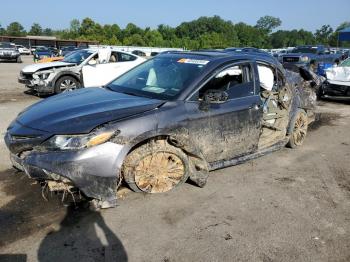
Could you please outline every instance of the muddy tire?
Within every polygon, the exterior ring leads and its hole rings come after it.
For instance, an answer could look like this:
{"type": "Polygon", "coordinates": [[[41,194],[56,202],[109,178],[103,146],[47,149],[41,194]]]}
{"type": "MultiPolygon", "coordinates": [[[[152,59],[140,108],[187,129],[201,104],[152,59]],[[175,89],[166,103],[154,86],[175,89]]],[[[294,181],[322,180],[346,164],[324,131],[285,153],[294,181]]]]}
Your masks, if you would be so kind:
{"type": "Polygon", "coordinates": [[[305,111],[300,109],[299,109],[296,114],[294,118],[292,120],[291,124],[292,130],[291,128],[290,138],[288,143],[287,146],[291,148],[294,148],[302,145],[306,137],[308,126],[308,117],[305,111]]]}
{"type": "Polygon", "coordinates": [[[135,149],[127,156],[122,169],[122,173],[125,181],[133,191],[137,192],[154,193],[161,193],[169,191],[178,186],[186,181],[189,175],[189,169],[188,156],[180,149],[170,145],[164,140],[158,140],[143,145],[135,149]]]}
{"type": "Polygon", "coordinates": [[[54,91],[57,94],[74,90],[80,88],[80,83],[78,80],[71,76],[63,76],[56,81],[54,91]]]}

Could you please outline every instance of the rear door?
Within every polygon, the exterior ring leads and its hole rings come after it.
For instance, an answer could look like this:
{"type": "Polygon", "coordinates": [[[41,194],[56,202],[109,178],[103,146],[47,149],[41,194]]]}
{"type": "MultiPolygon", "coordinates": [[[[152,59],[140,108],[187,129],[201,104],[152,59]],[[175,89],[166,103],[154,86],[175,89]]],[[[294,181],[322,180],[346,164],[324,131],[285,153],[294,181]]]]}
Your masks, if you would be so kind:
{"type": "Polygon", "coordinates": [[[246,62],[236,63],[225,67],[214,76],[202,87],[196,92],[186,104],[186,109],[189,117],[188,122],[191,138],[199,147],[207,161],[212,163],[216,161],[227,159],[231,159],[235,157],[248,154],[256,151],[258,144],[261,129],[262,107],[259,92],[256,88],[253,63],[248,61],[246,62]],[[203,102],[203,96],[207,90],[213,90],[211,89],[225,90],[229,96],[226,102],[219,104],[210,104],[208,109],[203,109],[201,105],[203,102]]]}

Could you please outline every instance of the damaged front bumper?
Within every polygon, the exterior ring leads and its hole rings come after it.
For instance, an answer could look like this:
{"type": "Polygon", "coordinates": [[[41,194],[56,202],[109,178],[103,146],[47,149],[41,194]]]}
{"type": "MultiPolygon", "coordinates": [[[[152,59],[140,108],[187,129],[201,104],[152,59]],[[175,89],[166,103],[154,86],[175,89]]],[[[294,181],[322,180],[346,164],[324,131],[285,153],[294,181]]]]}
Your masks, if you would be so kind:
{"type": "Polygon", "coordinates": [[[116,205],[116,196],[117,186],[120,179],[120,169],[121,157],[125,148],[123,145],[116,144],[111,142],[108,142],[94,147],[73,151],[69,150],[61,151],[48,151],[42,152],[33,150],[26,153],[25,156],[11,154],[11,160],[14,166],[24,171],[30,177],[39,181],[54,181],[61,183],[71,184],[82,192],[86,196],[98,200],[98,207],[112,207],[116,205]]]}
{"type": "Polygon", "coordinates": [[[19,77],[18,80],[19,83],[23,84],[28,88],[32,89],[37,92],[40,93],[52,93],[54,89],[50,82],[44,80],[38,79],[28,79],[19,77]]]}

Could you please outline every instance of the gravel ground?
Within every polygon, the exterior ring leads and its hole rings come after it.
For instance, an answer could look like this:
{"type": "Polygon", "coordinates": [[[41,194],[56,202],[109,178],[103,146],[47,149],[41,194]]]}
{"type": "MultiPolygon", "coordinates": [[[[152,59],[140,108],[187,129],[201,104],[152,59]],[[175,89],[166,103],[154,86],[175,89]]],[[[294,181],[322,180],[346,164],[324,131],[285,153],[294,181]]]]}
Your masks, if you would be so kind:
{"type": "MultiPolygon", "coordinates": [[[[311,126],[304,146],[294,150],[287,148],[241,165],[212,172],[206,187],[201,189],[188,183],[171,192],[158,195],[135,194],[125,189],[119,207],[98,212],[90,211],[81,206],[65,207],[55,195],[47,202],[41,196],[40,187],[23,174],[12,169],[4,142],[0,140],[0,260],[25,259],[29,261],[217,261],[350,261],[350,103],[322,101],[318,107],[318,120],[311,126]]],[[[40,99],[23,93],[24,89],[17,81],[20,68],[31,62],[30,57],[24,57],[24,64],[0,63],[0,132],[2,137],[11,120],[25,107],[40,99]]]]}

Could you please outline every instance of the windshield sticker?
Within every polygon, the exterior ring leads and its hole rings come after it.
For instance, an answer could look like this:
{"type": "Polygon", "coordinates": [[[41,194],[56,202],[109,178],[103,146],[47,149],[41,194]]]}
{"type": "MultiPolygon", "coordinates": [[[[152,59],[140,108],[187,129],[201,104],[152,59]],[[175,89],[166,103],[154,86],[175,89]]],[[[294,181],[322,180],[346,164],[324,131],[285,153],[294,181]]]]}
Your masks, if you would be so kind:
{"type": "Polygon", "coordinates": [[[187,59],[183,58],[179,60],[176,62],[181,63],[192,64],[201,65],[205,65],[209,63],[209,61],[205,60],[188,59],[187,59]]]}

